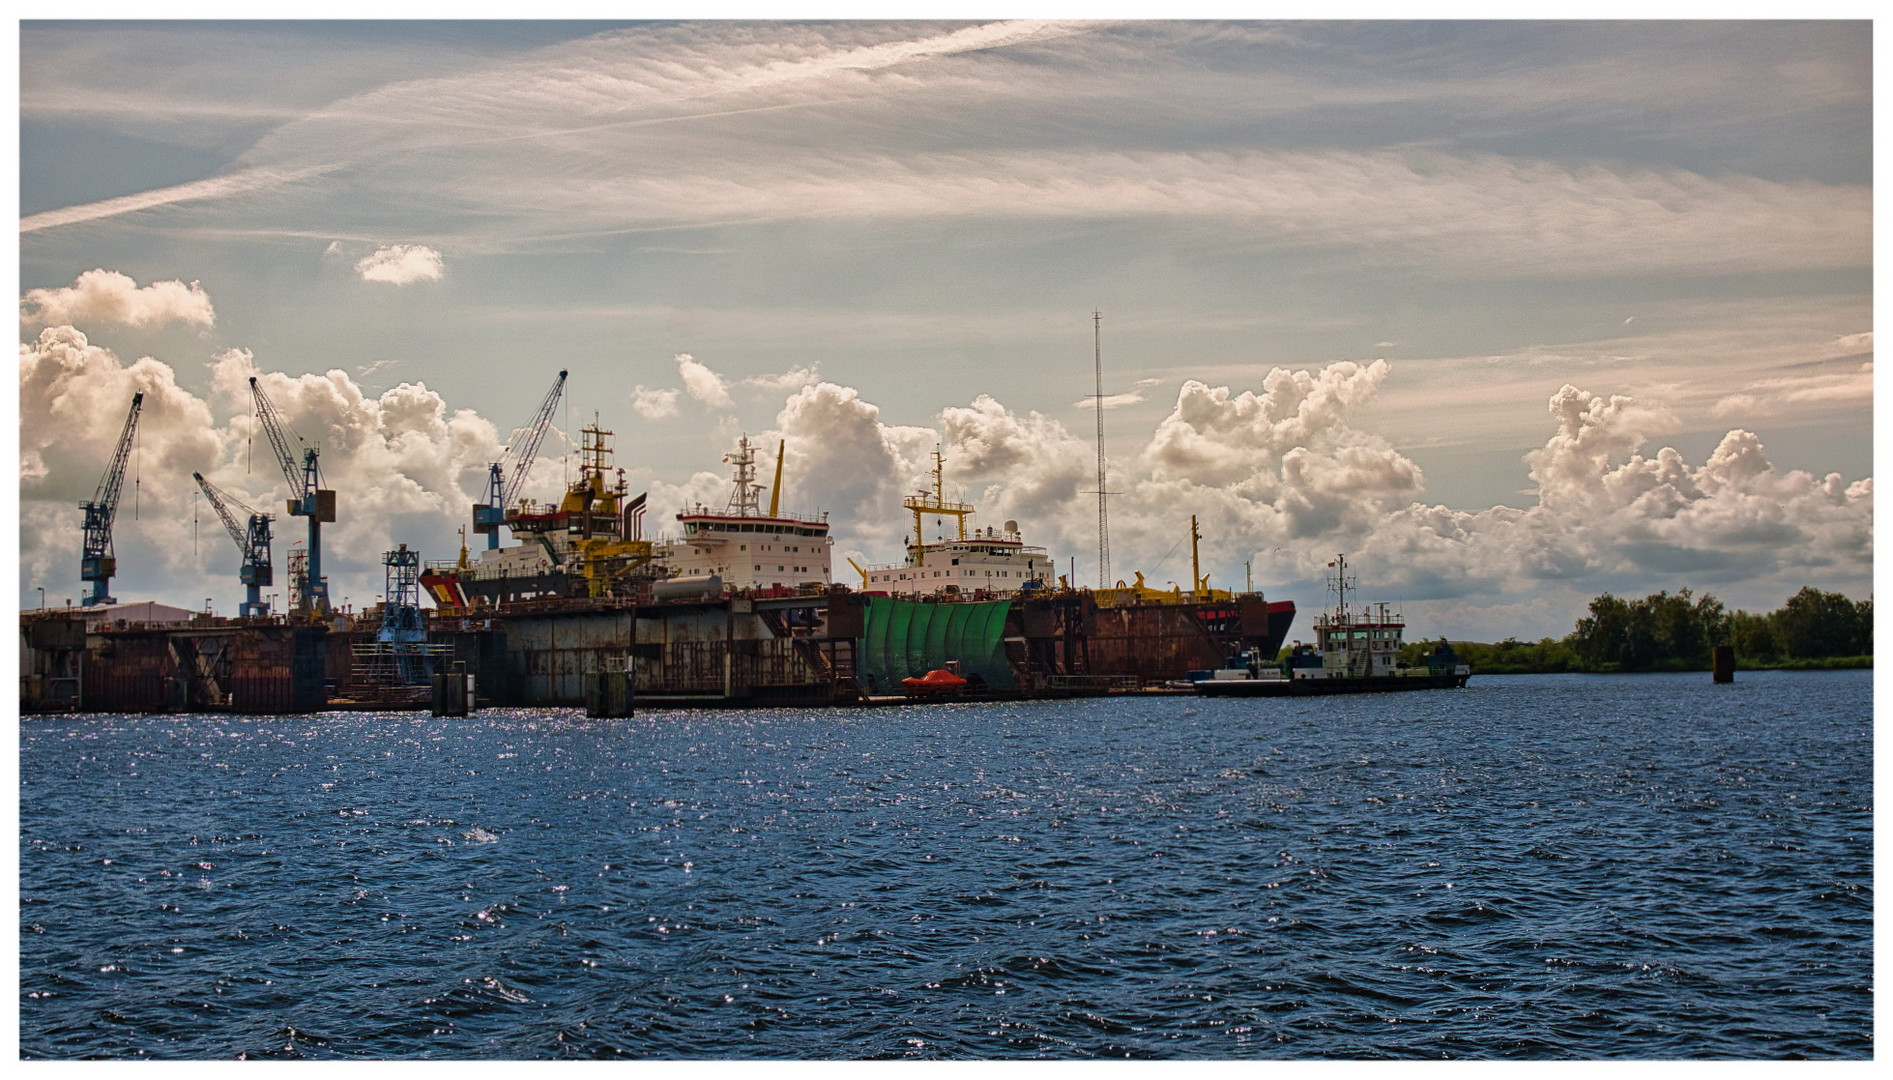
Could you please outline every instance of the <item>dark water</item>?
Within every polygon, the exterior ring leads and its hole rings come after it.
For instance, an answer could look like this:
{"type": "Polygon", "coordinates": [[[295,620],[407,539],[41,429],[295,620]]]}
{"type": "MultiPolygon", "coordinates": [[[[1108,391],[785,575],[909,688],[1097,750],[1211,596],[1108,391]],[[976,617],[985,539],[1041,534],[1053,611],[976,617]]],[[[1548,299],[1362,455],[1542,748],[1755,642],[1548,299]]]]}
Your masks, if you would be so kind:
{"type": "Polygon", "coordinates": [[[816,712],[653,712],[628,721],[586,721],[572,712],[491,712],[469,720],[377,713],[270,719],[199,716],[28,718],[22,724],[20,1043],[25,1057],[917,1057],[1863,1058],[1871,1056],[1871,677],[1865,673],[1743,673],[1733,688],[1692,676],[1477,678],[1468,690],[1300,701],[1150,700],[816,712]]]}

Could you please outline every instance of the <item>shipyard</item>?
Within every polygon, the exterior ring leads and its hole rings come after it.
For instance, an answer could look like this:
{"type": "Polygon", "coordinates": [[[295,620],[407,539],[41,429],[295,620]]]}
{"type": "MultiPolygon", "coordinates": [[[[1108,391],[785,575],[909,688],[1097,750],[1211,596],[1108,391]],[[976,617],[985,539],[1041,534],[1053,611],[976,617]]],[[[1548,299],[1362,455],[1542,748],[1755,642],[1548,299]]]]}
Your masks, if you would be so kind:
{"type": "Polygon", "coordinates": [[[655,1061],[662,1070],[781,1061],[1584,1061],[1869,1060],[1876,1055],[1875,487],[1875,23],[1853,10],[1783,18],[1233,19],[1143,11],[1103,18],[662,16],[585,7],[522,19],[293,10],[261,19],[25,15],[17,25],[17,1039],[23,1061],[655,1061]]]}
{"type": "Polygon", "coordinates": [[[472,504],[456,558],[430,561],[404,543],[384,554],[381,602],[358,613],[333,604],[322,568],[322,525],[336,522],[345,499],[323,484],[319,447],[302,440],[252,377],[253,412],[289,490],[285,516],[306,519],[306,540],[292,548],[286,568],[287,611],[274,612],[263,593],[276,582],[271,513],[259,512],[201,475],[193,478],[238,552],[244,597],[234,618],[109,595],[117,561],[111,534],[142,401],[136,395],[95,498],[83,505],[82,605],[21,612],[23,711],[300,713],[327,710],[425,709],[456,716],[484,707],[582,707],[591,717],[627,716],[635,706],[842,706],[1188,692],[1240,656],[1275,656],[1288,639],[1297,607],[1254,590],[1211,589],[1201,570],[1197,521],[1189,520],[1193,588],[1151,589],[1140,572],[1108,589],[1076,586],[1047,549],[1026,543],[1018,521],[981,526],[974,505],[947,499],[945,452],[934,451],[930,486],[902,500],[913,524],[901,562],[863,566],[849,559],[853,581],[836,581],[826,513],[784,509],[784,444],[775,446],[770,484],[760,483],[758,448],[744,435],[723,461],[730,471],[727,503],[680,506],[658,536],[647,535],[647,495],[630,493],[609,430],[596,417],[579,431],[577,476],[557,502],[536,502],[520,494],[564,392],[569,372],[560,370],[532,418],[489,467],[482,501],[472,504]]]}

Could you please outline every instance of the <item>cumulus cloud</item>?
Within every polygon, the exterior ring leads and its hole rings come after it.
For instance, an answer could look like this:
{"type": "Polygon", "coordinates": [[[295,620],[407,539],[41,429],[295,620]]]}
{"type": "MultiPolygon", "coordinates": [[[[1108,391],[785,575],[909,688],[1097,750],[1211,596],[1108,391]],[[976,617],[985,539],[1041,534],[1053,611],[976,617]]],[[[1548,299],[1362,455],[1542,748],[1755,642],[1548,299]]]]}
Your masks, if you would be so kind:
{"type": "Polygon", "coordinates": [[[1549,590],[1574,607],[1599,590],[1644,591],[1688,585],[1713,588],[1733,602],[1773,606],[1804,583],[1863,592],[1870,587],[1872,558],[1872,481],[1774,469],[1754,432],[1732,429],[1705,462],[1693,466],[1671,447],[1645,458],[1642,448],[1650,433],[1672,422],[1666,411],[1617,394],[1606,398],[1567,385],[1549,400],[1557,430],[1543,447],[1527,456],[1540,500],[1524,511],[1503,507],[1471,512],[1413,503],[1362,535],[1353,547],[1380,565],[1387,584],[1414,598],[1516,595],[1549,590]]]}
{"type": "MultiPolygon", "coordinates": [[[[136,390],[146,393],[115,533],[120,560],[116,596],[154,596],[195,606],[205,596],[221,596],[234,606],[236,554],[207,510],[193,508],[194,470],[260,510],[277,514],[275,556],[280,565],[293,542],[303,537],[303,523],[282,514],[286,484],[253,415],[248,379],[255,375],[293,433],[319,448],[324,484],[339,492],[339,521],[325,528],[325,568],[338,602],[346,594],[363,604],[383,587],[379,555],[401,541],[446,557],[489,462],[502,451],[494,426],[470,410],[452,408],[424,385],[409,382],[372,396],[342,370],[295,376],[261,369],[248,349],[227,349],[210,360],[210,393],[202,398],[179,385],[171,366],[147,356],[129,364],[64,325],[21,345],[21,568],[24,582],[76,590],[80,516],[76,506],[92,496],[136,390]]],[[[557,476],[534,476],[531,495],[543,499],[557,489],[557,476]]]]}
{"type": "Polygon", "coordinates": [[[178,385],[172,367],[147,356],[127,365],[69,325],[44,329],[34,340],[20,344],[20,532],[22,584],[43,584],[55,596],[62,585],[76,598],[81,533],[78,503],[92,499],[123,427],[134,393],[144,393],[132,459],[128,462],[114,534],[122,566],[190,550],[186,506],[191,471],[213,469],[226,445],[206,404],[178,385]]]}
{"type": "MultiPolygon", "coordinates": [[[[1311,370],[1272,368],[1229,386],[1186,381],[1170,411],[1144,432],[1117,432],[1110,466],[1113,578],[1144,569],[1156,586],[1188,575],[1176,553],[1194,514],[1203,530],[1205,567],[1220,586],[1241,582],[1246,562],[1269,594],[1319,608],[1322,564],[1343,550],[1362,572],[1363,598],[1405,602],[1419,632],[1495,636],[1565,632],[1589,595],[1691,586],[1752,607],[1774,606],[1804,583],[1865,594],[1872,572],[1872,482],[1775,468],[1755,431],[1736,427],[1699,463],[1651,442],[1678,428],[1677,416],[1657,402],[1565,386],[1547,399],[1546,441],[1523,459],[1537,491],[1531,506],[1460,509],[1425,503],[1422,470],[1385,440],[1359,426],[1361,411],[1388,377],[1389,364],[1342,361],[1311,370]],[[1419,626],[1424,613],[1447,623],[1419,626]]],[[[79,503],[91,495],[134,391],[147,393],[132,493],[142,512],[119,527],[122,576],[154,589],[235,596],[233,551],[191,555],[189,472],[200,471],[259,507],[280,508],[284,486],[252,414],[248,378],[256,376],[293,431],[321,448],[325,482],[341,494],[341,519],[325,531],[334,593],[364,599],[380,589],[379,553],[402,541],[446,554],[501,440],[491,423],[416,382],[370,394],[343,370],[295,375],[264,369],[247,349],[214,355],[206,398],[180,387],[171,367],[147,356],[128,364],[66,325],[21,345],[21,529],[23,581],[76,581],[79,503]]],[[[1013,410],[991,394],[940,411],[927,426],[892,423],[854,388],[819,381],[792,390],[759,444],[785,440],[785,506],[830,512],[839,548],[894,562],[913,527],[900,499],[932,485],[933,450],[945,450],[947,498],[976,503],[982,526],[1013,518],[1064,567],[1076,556],[1081,582],[1094,580],[1096,543],[1095,444],[1043,412],[1013,410]]],[[[647,477],[658,523],[688,503],[723,504],[728,477],[708,468],[682,479],[647,477]]],[[[675,408],[683,396],[728,396],[722,377],[680,354],[686,390],[639,388],[631,407],[649,418],[675,408]]],[[[530,496],[547,499],[560,488],[556,470],[535,470],[530,496]]],[[[284,517],[278,527],[279,561],[302,525],[284,517]]],[[[733,440],[741,422],[728,416],[718,429],[733,440]]]]}
{"type": "Polygon", "coordinates": [[[355,269],[363,280],[400,286],[420,281],[439,281],[444,273],[441,252],[424,245],[395,244],[381,247],[356,263],[355,269]]]}
{"type": "Polygon", "coordinates": [[[824,381],[791,393],[776,417],[776,435],[785,441],[785,488],[795,492],[796,504],[829,509],[854,535],[841,541],[867,544],[872,551],[899,552],[899,538],[912,530],[902,528],[901,498],[928,483],[929,452],[937,445],[938,433],[932,428],[881,423],[879,407],[863,400],[855,389],[824,381]]]}
{"type": "MultiPolygon", "coordinates": [[[[1420,468],[1383,439],[1356,426],[1356,417],[1387,376],[1388,364],[1342,361],[1314,371],[1273,368],[1253,391],[1186,382],[1172,411],[1154,426],[1133,459],[1111,463],[1113,579],[1144,569],[1154,584],[1188,576],[1173,559],[1193,514],[1200,520],[1206,569],[1220,585],[1239,584],[1249,563],[1257,585],[1314,609],[1320,605],[1322,567],[1338,550],[1354,556],[1373,599],[1389,599],[1454,622],[1424,632],[1560,635],[1596,592],[1690,587],[1715,591],[1733,605],[1774,606],[1804,583],[1865,593],[1872,579],[1872,482],[1775,469],[1754,432],[1733,429],[1704,462],[1691,463],[1672,447],[1648,452],[1649,441],[1678,428],[1675,414],[1659,404],[1565,386],[1549,398],[1550,437],[1524,459],[1538,494],[1534,506],[1462,510],[1425,502],[1420,468]]],[[[888,426],[855,390],[826,383],[797,392],[777,420],[790,437],[790,466],[808,471],[837,515],[837,535],[882,562],[895,558],[912,524],[895,510],[902,495],[930,485],[933,439],[945,446],[947,498],[975,502],[985,525],[1012,517],[1063,566],[1076,555],[1081,583],[1096,572],[1095,446],[1090,439],[1037,412],[1016,413],[988,394],[938,414],[939,429],[888,426]]]]}
{"type": "Polygon", "coordinates": [[[677,416],[679,391],[672,389],[653,389],[638,385],[633,392],[632,407],[640,416],[652,420],[659,420],[677,416]]]}
{"type": "Polygon", "coordinates": [[[720,375],[688,354],[680,353],[675,358],[685,390],[691,397],[711,407],[728,407],[731,403],[727,381],[720,375]]]}
{"type": "Polygon", "coordinates": [[[115,271],[96,269],[81,274],[69,288],[28,290],[22,304],[21,323],[27,326],[81,325],[115,323],[141,328],[155,328],[173,322],[184,322],[208,329],[214,322],[214,313],[209,297],[196,280],[187,285],[177,280],[154,282],[140,289],[133,278],[115,271]]]}
{"type": "Polygon", "coordinates": [[[781,373],[753,376],[742,380],[741,385],[771,392],[786,393],[819,382],[818,364],[812,364],[794,368],[781,373]]]}
{"type": "Polygon", "coordinates": [[[1234,394],[1229,387],[1211,387],[1197,380],[1185,380],[1173,411],[1159,423],[1144,455],[1156,479],[1188,478],[1199,483],[1222,484],[1237,482],[1282,459],[1290,450],[1322,441],[1358,442],[1366,438],[1345,424],[1352,412],[1371,397],[1391,370],[1384,359],[1363,365],[1348,360],[1334,363],[1317,373],[1275,368],[1263,379],[1261,394],[1247,389],[1234,394]]]}

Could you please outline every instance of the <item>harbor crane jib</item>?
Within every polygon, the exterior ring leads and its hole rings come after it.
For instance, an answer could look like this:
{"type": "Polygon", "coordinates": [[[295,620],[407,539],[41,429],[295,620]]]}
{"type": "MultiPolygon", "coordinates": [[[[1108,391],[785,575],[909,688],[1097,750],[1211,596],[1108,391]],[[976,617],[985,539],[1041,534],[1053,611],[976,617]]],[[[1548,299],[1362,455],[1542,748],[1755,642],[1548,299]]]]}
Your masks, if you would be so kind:
{"type": "Polygon", "coordinates": [[[271,515],[257,512],[227,492],[214,486],[200,473],[193,472],[193,477],[216,512],[241,554],[240,580],[246,588],[246,598],[239,608],[241,617],[268,617],[268,604],[261,598],[261,589],[273,584],[271,515]],[[237,513],[247,516],[247,525],[238,525],[237,513]]]}
{"type": "Polygon", "coordinates": [[[289,515],[308,518],[307,571],[300,593],[302,613],[326,617],[330,611],[327,583],[321,572],[320,524],[336,521],[336,496],[334,490],[321,487],[318,448],[304,444],[302,438],[286,430],[280,415],[263,392],[256,377],[250,377],[250,382],[257,414],[273,448],[291,493],[287,506],[289,515]],[[303,449],[300,467],[290,443],[291,437],[303,449]]]}
{"type": "Polygon", "coordinates": [[[568,372],[561,370],[532,420],[516,433],[499,461],[490,463],[488,481],[483,502],[474,504],[472,510],[474,532],[486,535],[488,550],[499,548],[499,528],[503,524],[506,508],[515,505],[523,488],[523,484],[560,400],[568,372]]]}
{"type": "Polygon", "coordinates": [[[122,482],[141,410],[143,393],[134,393],[126,420],[113,456],[99,484],[93,500],[79,505],[84,512],[81,575],[82,583],[90,583],[90,592],[82,597],[82,605],[87,607],[117,603],[109,594],[109,583],[115,572],[116,563],[112,537],[112,528],[122,488],[122,482]]]}

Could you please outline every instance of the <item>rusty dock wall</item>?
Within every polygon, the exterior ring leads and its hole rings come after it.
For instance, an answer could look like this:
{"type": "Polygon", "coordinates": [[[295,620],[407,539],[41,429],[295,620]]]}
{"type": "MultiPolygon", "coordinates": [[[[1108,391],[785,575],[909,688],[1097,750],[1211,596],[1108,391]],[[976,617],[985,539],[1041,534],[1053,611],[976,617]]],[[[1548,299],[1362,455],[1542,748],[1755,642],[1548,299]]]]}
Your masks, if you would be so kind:
{"type": "MultiPolygon", "coordinates": [[[[864,693],[898,693],[883,670],[868,688],[868,597],[838,588],[803,594],[717,597],[641,604],[622,598],[532,600],[480,618],[432,618],[427,634],[435,664],[461,662],[474,677],[480,706],[583,707],[587,675],[628,670],[639,703],[716,705],[831,704],[859,701],[864,693]]],[[[62,616],[22,618],[22,710],[71,710],[137,712],[216,711],[256,714],[304,712],[328,708],[425,707],[426,694],[399,705],[371,692],[356,649],[375,635],[370,628],[202,618],[181,625],[100,627],[88,634],[81,619],[62,616]]],[[[989,684],[1026,697],[1155,685],[1222,662],[1243,646],[1279,647],[1292,607],[1248,595],[1222,604],[1136,604],[1100,607],[1088,592],[1011,600],[1000,624],[988,623],[989,684]]],[[[930,629],[923,639],[903,641],[908,666],[971,662],[930,629]]],[[[922,619],[930,628],[953,620],[922,619]]],[[[913,620],[930,612],[910,607],[913,620]]]]}
{"type": "Polygon", "coordinates": [[[22,711],[167,712],[224,711],[251,714],[297,713],[322,709],[324,702],[328,628],[251,620],[194,620],[191,624],[155,626],[131,624],[87,631],[82,617],[59,616],[22,622],[22,711]]]}
{"type": "Polygon", "coordinates": [[[830,701],[837,691],[834,642],[801,631],[816,629],[826,608],[825,596],[755,599],[743,597],[637,606],[613,601],[546,605],[543,610],[510,611],[505,617],[504,676],[480,697],[515,706],[577,706],[585,703],[585,675],[601,671],[630,669],[638,698],[728,704],[830,701]]]}

